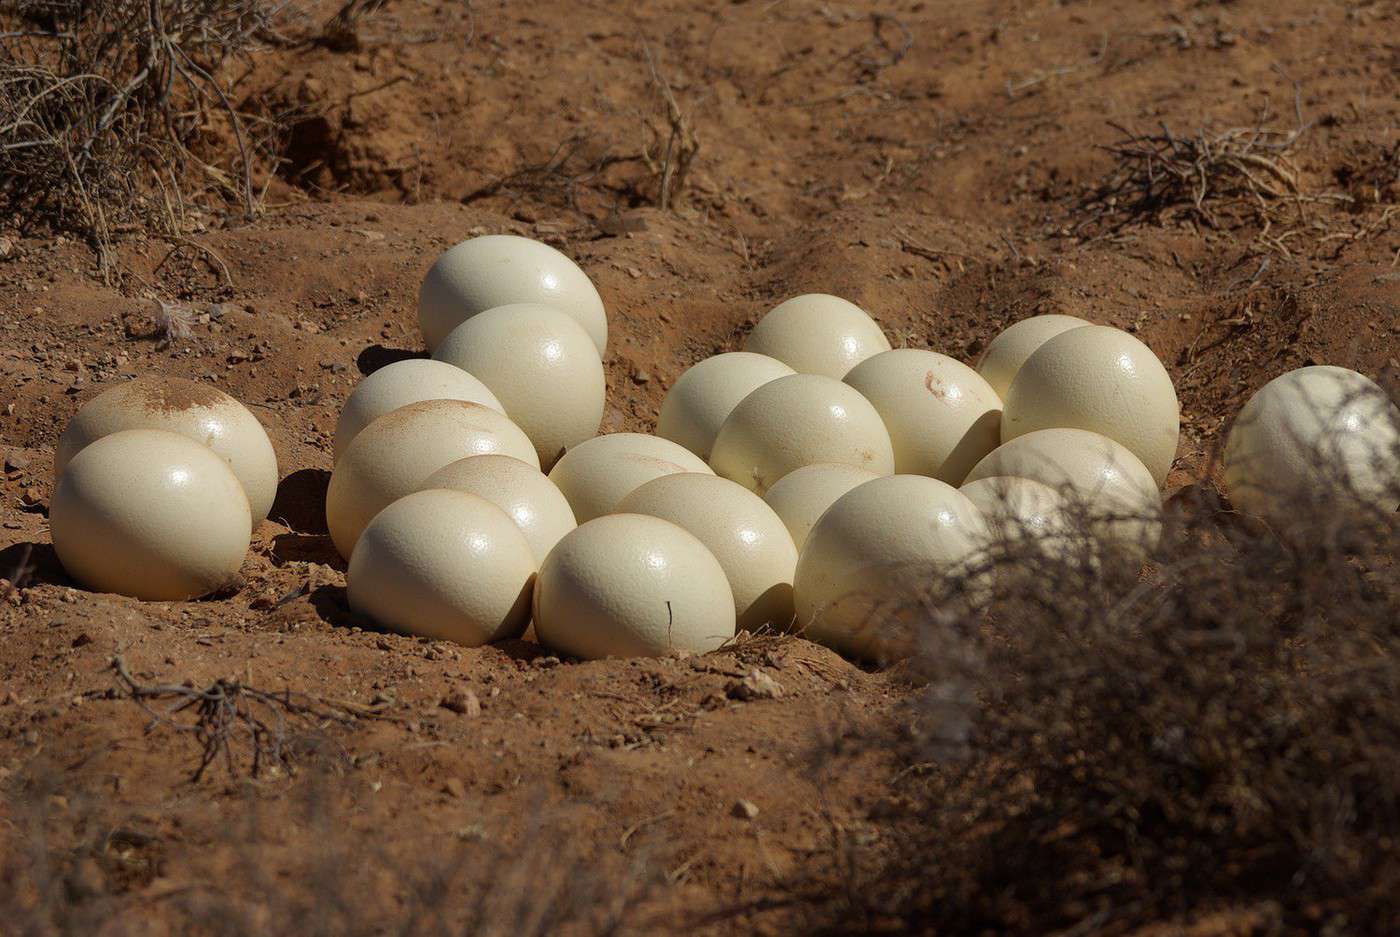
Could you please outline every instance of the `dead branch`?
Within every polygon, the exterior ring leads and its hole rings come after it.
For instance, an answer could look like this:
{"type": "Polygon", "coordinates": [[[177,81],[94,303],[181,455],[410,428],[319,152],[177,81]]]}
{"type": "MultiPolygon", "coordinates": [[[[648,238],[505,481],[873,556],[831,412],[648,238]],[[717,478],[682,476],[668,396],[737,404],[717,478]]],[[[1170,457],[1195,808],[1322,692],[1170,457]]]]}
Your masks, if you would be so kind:
{"type": "Polygon", "coordinates": [[[248,774],[256,778],[269,765],[292,769],[294,752],[290,733],[294,723],[317,728],[330,724],[351,725],[360,712],[288,690],[277,693],[254,688],[234,678],[221,678],[202,690],[190,684],[142,684],[133,677],[121,656],[113,658],[110,666],[117,684],[115,691],[136,702],[151,718],[145,732],[164,726],[179,732],[193,734],[201,749],[200,761],[190,777],[191,784],[199,781],[211,765],[222,760],[231,776],[237,775],[236,739],[246,738],[249,750],[248,774]]]}

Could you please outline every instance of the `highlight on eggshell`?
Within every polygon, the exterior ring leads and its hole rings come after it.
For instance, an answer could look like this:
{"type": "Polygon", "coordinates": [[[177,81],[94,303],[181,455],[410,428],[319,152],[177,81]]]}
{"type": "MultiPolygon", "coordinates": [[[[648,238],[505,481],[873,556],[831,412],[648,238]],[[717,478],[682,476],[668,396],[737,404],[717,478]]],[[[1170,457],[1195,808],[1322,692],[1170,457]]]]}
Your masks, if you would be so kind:
{"type": "Polygon", "coordinates": [[[571,507],[561,491],[537,468],[511,456],[487,454],[468,457],[451,463],[436,471],[423,482],[420,490],[445,489],[463,492],[481,497],[503,509],[523,532],[538,561],[543,560],[562,537],[577,526],[571,507]]]}
{"type": "Polygon", "coordinates": [[[894,472],[894,453],[887,428],[874,407],[858,391],[836,379],[820,375],[799,373],[766,383],[748,395],[734,409],[719,430],[709,461],[715,472],[761,495],[786,474],[803,466],[821,462],[837,462],[865,468],[881,476],[894,472]]]}
{"type": "Polygon", "coordinates": [[[875,355],[850,370],[844,382],[857,390],[874,406],[888,430],[893,448],[895,473],[928,475],[957,487],[972,467],[999,444],[1002,402],[990,385],[970,367],[943,354],[919,349],[899,349],[875,355]]]}
{"type": "Polygon", "coordinates": [[[326,495],[326,518],[332,540],[342,557],[349,558],[359,536],[374,515],[397,499],[420,489],[429,476],[448,464],[472,455],[507,454],[538,468],[534,447],[521,429],[499,412],[479,404],[456,400],[430,400],[404,406],[376,419],[358,434],[335,465],[326,495]]]}
{"type": "Polygon", "coordinates": [[[1095,536],[1121,545],[1129,555],[1143,555],[1155,546],[1161,535],[1161,497],[1154,477],[1136,456],[1121,444],[1098,433],[1074,428],[1057,428],[1031,432],[1006,442],[980,461],[969,474],[965,484],[995,476],[1013,476],[1041,482],[1061,493],[1076,516],[1082,516],[1095,536]]]}
{"type": "Polygon", "coordinates": [[[650,515],[677,524],[700,540],[721,564],[733,593],[738,629],[756,632],[764,627],[785,630],[791,625],[794,612],[792,582],[799,554],[783,522],[763,500],[749,490],[729,480],[708,474],[680,473],[656,478],[633,491],[617,506],[617,513],[650,515]]]}
{"type": "Polygon", "coordinates": [[[676,443],[651,435],[636,433],[613,433],[592,438],[569,450],[550,470],[549,477],[567,499],[579,524],[613,512],[625,497],[643,484],[661,476],[683,472],[714,474],[708,465],[688,450],[676,443]]]}
{"type": "Polygon", "coordinates": [[[418,308],[420,325],[429,351],[434,351],[450,332],[468,319],[489,309],[517,303],[545,304],[559,309],[574,319],[589,335],[601,357],[605,353],[608,333],[607,315],[596,287],[578,265],[556,249],[538,241],[513,235],[486,235],[461,242],[441,255],[427,273],[420,288],[418,308]]]}
{"type": "Polygon", "coordinates": [[[878,661],[904,656],[909,652],[909,615],[915,611],[910,601],[936,576],[970,577],[969,593],[980,596],[986,593],[985,573],[977,568],[990,537],[983,515],[965,495],[941,481],[923,476],[893,475],[866,482],[842,496],[816,521],[801,551],[793,581],[798,629],[802,635],[849,656],[878,661]]]}
{"type": "Polygon", "coordinates": [[[333,455],[337,460],[356,435],[366,426],[382,415],[409,404],[436,399],[454,399],[480,404],[503,413],[505,409],[490,389],[473,375],[454,365],[429,359],[406,359],[389,364],[366,376],[357,384],[342,408],[333,437],[333,455]]]}
{"type": "Polygon", "coordinates": [[[567,449],[597,434],[605,408],[606,379],[598,351],[586,331],[571,317],[553,306],[524,303],[487,309],[462,323],[445,337],[434,352],[434,358],[469,372],[490,388],[513,420],[533,442],[542,468],[548,470],[567,449]]]}
{"type": "Polygon", "coordinates": [[[869,357],[890,350],[891,345],[880,327],[863,309],[847,300],[827,294],[804,294],[789,299],[775,307],[760,320],[744,342],[744,350],[765,355],[781,361],[800,373],[817,374],[840,380],[854,367],[869,357]]]}
{"type": "Polygon", "coordinates": [[[227,463],[245,490],[254,524],[266,518],[275,500],[280,476],[276,454],[263,426],[245,406],[223,391],[204,383],[179,378],[143,376],[112,386],[85,403],[68,423],[57,443],[54,461],[56,477],[61,477],[72,458],[88,445],[108,435],[125,430],[150,429],[173,431],[206,446],[227,463]]]}
{"type": "Polygon", "coordinates": [[[683,372],[666,394],[660,410],[656,434],[684,446],[702,459],[708,459],[716,436],[725,419],[745,396],[769,381],[796,373],[791,367],[771,357],[750,352],[728,352],[704,359],[683,372]]]}
{"type": "Polygon", "coordinates": [[[182,433],[161,429],[128,429],[107,433],[79,450],[68,461],[51,498],[49,521],[54,548],[66,572],[89,588],[149,600],[187,600],[218,591],[236,582],[251,540],[252,516],[244,488],[223,457],[182,433]]]}
{"type": "Polygon", "coordinates": [[[1068,330],[1094,324],[1086,320],[1073,316],[1060,314],[1045,314],[1022,319],[1003,330],[988,344],[981,357],[976,369],[998,396],[1004,400],[1015,376],[1027,359],[1046,341],[1068,330]]]}
{"type": "Polygon", "coordinates": [[[1066,331],[1046,341],[1022,364],[1006,396],[1001,425],[1003,442],[1040,429],[1073,428],[1091,431],[1113,439],[1134,453],[1151,472],[1159,488],[1163,486],[1175,458],[1179,438],[1180,408],[1170,375],[1150,348],[1131,334],[1108,326],[1087,326],[1066,331]]]}
{"type": "Polygon", "coordinates": [[[658,656],[676,652],[704,653],[716,649],[735,636],[735,604],[723,567],[701,541],[676,524],[655,517],[632,514],[615,514],[586,521],[560,541],[541,566],[534,590],[534,628],[540,643],[560,653],[587,659],[658,656]]]}
{"type": "Polygon", "coordinates": [[[781,478],[763,495],[763,499],[784,523],[793,539],[796,548],[802,548],[812,528],[823,513],[842,496],[859,485],[881,476],[868,469],[841,463],[814,463],[794,470],[781,478]]]}
{"type": "Polygon", "coordinates": [[[1400,410],[1381,386],[1358,372],[1336,366],[1310,366],[1289,371],[1268,382],[1250,397],[1231,425],[1222,457],[1222,478],[1231,503],[1240,511],[1261,517],[1282,528],[1293,523],[1299,502],[1326,505],[1329,511],[1359,507],[1390,515],[1400,508],[1400,410]]]}
{"type": "Polygon", "coordinates": [[[346,575],[348,601],[352,609],[395,631],[472,646],[520,636],[529,624],[533,585],[538,563],[524,534],[501,508],[481,497],[458,491],[436,489],[407,494],[377,513],[356,542],[346,575]]]}

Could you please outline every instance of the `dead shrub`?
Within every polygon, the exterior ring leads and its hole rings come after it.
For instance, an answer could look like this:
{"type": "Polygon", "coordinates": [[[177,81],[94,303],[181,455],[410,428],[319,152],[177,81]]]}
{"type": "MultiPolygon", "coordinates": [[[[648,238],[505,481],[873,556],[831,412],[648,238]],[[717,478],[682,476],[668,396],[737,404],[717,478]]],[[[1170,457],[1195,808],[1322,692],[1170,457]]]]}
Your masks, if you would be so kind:
{"type": "MultiPolygon", "coordinates": [[[[1400,517],[1360,506],[1347,496],[1299,500],[1296,524],[1277,530],[1228,510],[1208,483],[1180,492],[1168,505],[1162,539],[1144,567],[1080,533],[1078,549],[1054,554],[1005,543],[986,557],[998,595],[981,615],[958,613],[961,583],[930,582],[913,618],[918,651],[904,666],[923,689],[901,725],[865,742],[893,750],[906,767],[883,795],[876,836],[838,836],[826,862],[798,877],[766,913],[798,916],[805,928],[819,933],[960,934],[1130,933],[1164,923],[1181,926],[1216,914],[1233,933],[1390,934],[1400,929],[1400,583],[1395,546],[1400,517]]],[[[840,755],[831,754],[825,770],[841,771],[840,755]]]]}
{"type": "Polygon", "coordinates": [[[257,211],[261,194],[254,188],[254,165],[268,157],[262,141],[275,136],[234,106],[226,65],[270,43],[284,41],[275,28],[288,4],[283,0],[109,0],[98,4],[73,0],[10,0],[0,3],[0,207],[28,227],[46,225],[79,233],[101,246],[126,224],[144,224],[177,234],[187,201],[233,202],[249,215],[257,211]]]}

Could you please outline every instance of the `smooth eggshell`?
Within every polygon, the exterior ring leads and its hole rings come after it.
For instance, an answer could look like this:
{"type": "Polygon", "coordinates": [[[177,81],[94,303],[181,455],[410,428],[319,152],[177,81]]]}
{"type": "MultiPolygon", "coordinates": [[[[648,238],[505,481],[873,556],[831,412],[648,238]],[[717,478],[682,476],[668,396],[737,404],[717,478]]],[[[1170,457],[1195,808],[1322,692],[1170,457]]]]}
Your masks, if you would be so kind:
{"type": "Polygon", "coordinates": [[[486,499],[462,492],[439,489],[417,492],[399,499],[375,515],[356,543],[346,575],[348,600],[352,609],[395,631],[472,646],[522,635],[529,622],[533,583],[538,564],[525,536],[506,513],[486,499]]]}
{"type": "Polygon", "coordinates": [[[503,414],[482,405],[456,400],[430,400],[404,406],[376,419],[357,435],[335,466],[327,491],[326,512],[328,527],[335,546],[343,557],[349,558],[360,533],[376,513],[399,498],[420,489],[429,476],[446,465],[471,455],[502,454],[512,456],[538,468],[536,452],[525,434],[503,414]]]}
{"type": "Polygon", "coordinates": [[[960,484],[968,471],[1000,442],[1001,400],[986,381],[968,366],[945,355],[920,349],[898,349],[872,356],[851,370],[844,379],[874,405],[889,432],[894,454],[894,472],[930,476],[955,486],[960,484]]]}
{"type": "Polygon", "coordinates": [[[446,336],[434,352],[435,358],[473,374],[495,393],[506,413],[532,440],[542,467],[547,471],[566,449],[596,435],[604,413],[606,386],[604,371],[598,352],[589,336],[576,321],[556,308],[535,304],[514,304],[486,310],[467,320],[446,336]]]}
{"type": "Polygon", "coordinates": [[[652,516],[617,514],[588,521],[566,536],[544,562],[537,578],[534,597],[534,628],[541,643],[564,654],[590,659],[609,657],[657,656],[676,651],[703,653],[716,649],[736,634],[734,600],[722,566],[701,541],[677,525],[652,516]]]}
{"type": "Polygon", "coordinates": [[[969,499],[946,483],[922,476],[896,475],[865,482],[840,498],[818,519],[801,551],[794,581],[797,622],[805,636],[851,656],[873,660],[898,654],[905,650],[886,628],[917,603],[920,585],[934,576],[969,574],[989,538],[987,524],[969,499]]]}
{"type": "Polygon", "coordinates": [[[640,486],[619,503],[617,513],[650,515],[677,524],[698,538],[713,554],[725,572],[734,597],[738,628],[754,632],[765,626],[787,630],[793,619],[792,582],[798,555],[790,534],[776,513],[757,495],[729,480],[707,474],[683,473],[664,476],[640,486]]]}
{"type": "Polygon", "coordinates": [[[378,417],[408,404],[435,399],[454,399],[480,404],[503,413],[505,409],[490,389],[473,375],[454,365],[428,359],[408,359],[395,362],[378,369],[364,378],[357,384],[342,408],[333,439],[333,449],[336,460],[362,429],[378,417]]]}
{"type": "Polygon", "coordinates": [[[664,398],[657,425],[657,435],[681,444],[701,458],[708,459],[716,435],[725,419],[745,396],[769,381],[795,373],[792,368],[773,358],[749,352],[729,352],[708,358],[687,369],[676,381],[664,398]]]}
{"type": "Polygon", "coordinates": [[[1400,411],[1379,385],[1357,372],[1334,366],[1311,366],[1290,371],[1268,382],[1252,396],[1232,423],[1223,455],[1223,479],[1232,504],[1241,511],[1261,516],[1280,526],[1296,520],[1317,521],[1301,508],[1315,504],[1325,511],[1354,500],[1389,515],[1400,505],[1400,411]]]}
{"type": "Polygon", "coordinates": [[[56,486],[50,506],[50,525],[54,548],[68,573],[91,589],[151,600],[185,600],[212,593],[236,581],[250,542],[252,519],[245,490],[225,460],[212,450],[181,433],[152,429],[135,429],[108,433],[82,449],[69,460],[56,486]]]}
{"type": "Polygon", "coordinates": [[[1050,428],[1077,428],[1108,436],[1132,451],[1151,472],[1159,488],[1164,485],[1178,446],[1180,409],[1172,380],[1156,355],[1142,341],[1122,330],[1104,326],[1088,326],[1067,331],[1046,341],[1021,367],[1006,396],[1001,425],[1003,442],[1027,433],[1050,428]]]}
{"type": "Polygon", "coordinates": [[[479,496],[498,506],[511,517],[524,534],[538,560],[542,561],[562,537],[577,526],[572,510],[563,494],[540,470],[518,459],[504,455],[480,455],[458,460],[434,472],[422,485],[422,489],[449,489],[479,496]]]}
{"type": "Polygon", "coordinates": [[[894,456],[888,432],[875,408],[856,390],[834,378],[813,374],[796,374],[764,384],[739,403],[720,428],[709,462],[715,472],[761,494],[793,469],[820,462],[836,462],[864,467],[882,476],[894,472],[894,456]]]}
{"type": "Polygon", "coordinates": [[[650,435],[633,433],[616,433],[595,437],[569,450],[555,465],[548,475],[568,499],[579,524],[613,512],[621,500],[642,484],[664,475],[683,472],[713,473],[705,463],[688,450],[673,442],[650,435]]]}
{"type": "Polygon", "coordinates": [[[604,304],[591,280],[572,260],[548,245],[526,238],[510,235],[488,235],[461,242],[441,255],[426,275],[419,292],[419,322],[430,352],[456,327],[473,316],[488,309],[516,303],[537,303],[554,306],[572,317],[589,335],[601,356],[606,348],[608,329],[604,304]]]}
{"type": "Polygon", "coordinates": [[[1044,342],[1068,330],[1094,324],[1077,317],[1058,314],[1046,314],[1021,320],[1006,328],[989,343],[976,369],[998,396],[1004,399],[1016,374],[1024,363],[1044,342]]]}
{"type": "Polygon", "coordinates": [[[1081,515],[1093,525],[1096,534],[1139,552],[1153,548],[1161,534],[1161,498],[1154,478],[1138,458],[1123,445],[1100,434],[1078,429],[1060,428],[1032,432],[1003,444],[982,460],[968,475],[967,483],[994,476],[1025,477],[1046,484],[1063,495],[1073,516],[1081,515]]]}
{"type": "Polygon", "coordinates": [[[764,500],[783,521],[790,533],[797,548],[801,550],[811,529],[823,513],[842,496],[859,485],[879,477],[876,473],[860,467],[838,463],[814,463],[790,472],[773,485],[763,496],[764,500]]]}
{"type": "Polygon", "coordinates": [[[57,444],[55,455],[55,474],[61,476],[68,462],[87,445],[114,432],[135,429],[159,429],[178,433],[207,446],[228,464],[246,493],[255,525],[267,516],[275,499],[280,476],[276,455],[264,428],[248,409],[231,396],[206,384],[188,379],[147,377],[136,378],[109,388],[84,404],[66,427],[57,444]]]}
{"type": "Polygon", "coordinates": [[[1029,540],[1035,542],[1052,555],[1066,555],[1073,544],[1074,526],[1068,514],[1065,498],[1054,488],[1032,479],[1009,476],[991,476],[965,484],[960,490],[981,512],[995,541],[1008,545],[1029,540]]]}
{"type": "Polygon", "coordinates": [[[783,362],[798,372],[823,375],[838,380],[842,379],[853,367],[871,356],[890,350],[890,343],[876,322],[860,307],[844,299],[826,294],[805,294],[791,298],[775,307],[760,320],[744,343],[744,350],[769,356],[783,362]]]}

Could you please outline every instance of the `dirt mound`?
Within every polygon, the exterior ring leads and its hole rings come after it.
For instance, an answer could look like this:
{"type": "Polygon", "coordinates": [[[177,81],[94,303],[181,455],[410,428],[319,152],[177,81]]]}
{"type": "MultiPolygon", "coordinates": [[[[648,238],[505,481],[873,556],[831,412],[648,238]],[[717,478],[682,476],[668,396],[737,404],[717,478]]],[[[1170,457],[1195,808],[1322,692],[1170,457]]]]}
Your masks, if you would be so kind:
{"type": "MultiPolygon", "coordinates": [[[[807,757],[817,743],[890,716],[914,691],[895,674],[866,672],[800,639],[764,640],[702,659],[561,664],[528,643],[473,650],[380,633],[350,613],[322,514],[337,412],[357,379],[390,361],[423,354],[414,305],[420,277],[441,250],[475,233],[515,233],[543,239],[575,257],[598,286],[611,316],[605,431],[650,431],[667,387],[695,360],[736,347],[765,309],[795,292],[838,292],[871,311],[896,346],[927,347],[971,361],[1003,325],[1032,313],[1067,312],[1135,331],[1169,366],[1183,404],[1183,439],[1171,489],[1197,479],[1235,408],[1272,375],[1314,361],[1378,373],[1400,366],[1400,228],[1392,6],[1301,3],[829,3],[467,4],[398,0],[360,18],[352,40],[271,44],[236,75],[240,110],[288,118],[280,169],[256,183],[268,210],[254,221],[191,204],[183,234],[129,231],[116,241],[110,285],[87,244],[0,229],[0,495],[0,770],[8,787],[4,816],[46,831],[58,903],[156,932],[180,930],[179,903],[237,865],[252,840],[269,844],[258,874],[290,877],[332,827],[405,870],[423,853],[463,850],[476,863],[542,842],[536,817],[566,817],[564,838],[617,872],[644,846],[664,875],[643,889],[655,926],[677,926],[686,912],[752,901],[841,830],[874,836],[893,762],[876,754],[835,776],[814,774],[807,757]],[[80,403],[114,381],[154,372],[213,384],[247,404],[269,430],[285,479],[233,596],[191,603],[146,603],[76,590],[55,560],[46,527],[55,440],[80,403]],[[334,701],[347,722],[291,716],[298,742],[277,772],[249,781],[246,739],[192,785],[201,747],[112,690],[115,655],[141,683],[210,686],[222,678],[334,701]],[[1298,136],[1260,177],[1265,211],[1241,208],[1240,179],[1205,194],[1216,228],[1182,205],[1125,216],[1101,191],[1125,169],[1109,119],[1135,133],[1195,135],[1255,126],[1298,136]],[[727,689],[757,669],[782,687],[781,697],[743,700],[727,689]],[[307,820],[314,800],[334,817],[319,827],[307,820]]],[[[412,876],[360,882],[401,902],[421,884],[412,876]]],[[[306,22],[323,24],[341,4],[312,4],[306,22]]]]}

